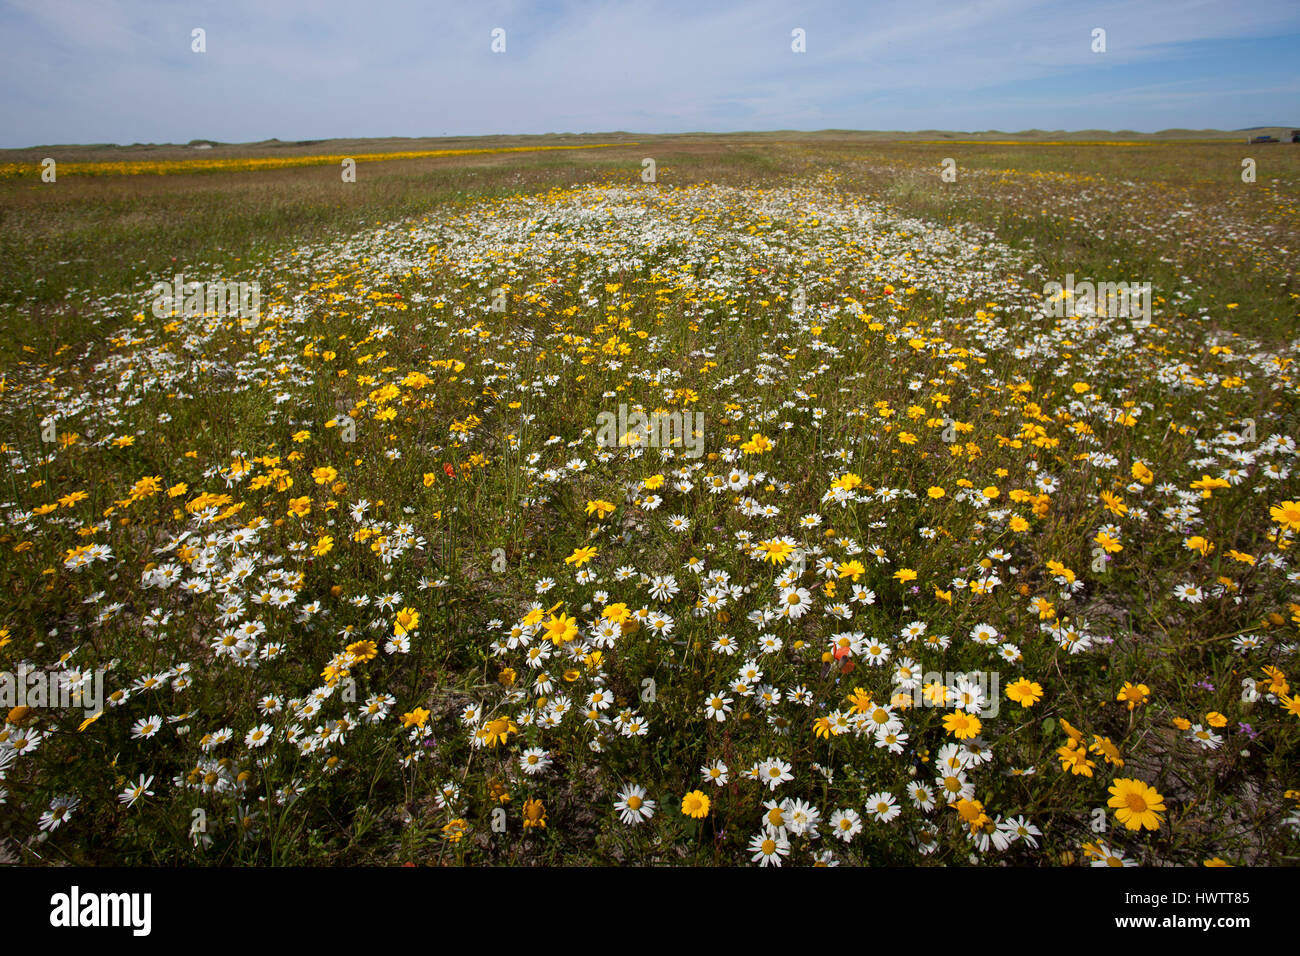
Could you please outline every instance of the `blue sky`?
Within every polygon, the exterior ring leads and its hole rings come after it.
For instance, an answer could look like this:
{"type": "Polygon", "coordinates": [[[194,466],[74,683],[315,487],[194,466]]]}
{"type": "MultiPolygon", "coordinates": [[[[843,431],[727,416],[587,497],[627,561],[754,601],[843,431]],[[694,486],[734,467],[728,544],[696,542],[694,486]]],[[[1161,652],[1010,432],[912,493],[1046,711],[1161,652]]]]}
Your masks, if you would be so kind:
{"type": "Polygon", "coordinates": [[[1052,0],[790,2],[711,0],[476,2],[340,0],[0,0],[0,146],[12,147],[59,143],[295,140],[339,137],[434,136],[628,130],[639,133],[797,129],[1098,129],[1236,128],[1300,124],[1300,6],[1295,0],[1126,0],[1092,3],[1052,0]],[[191,30],[206,30],[206,53],[191,52],[191,30]],[[491,30],[506,30],[506,52],[491,53],[491,30]],[[805,30],[807,53],[791,52],[791,30],[805,30]],[[1106,29],[1106,53],[1092,53],[1092,30],[1106,29]]]}

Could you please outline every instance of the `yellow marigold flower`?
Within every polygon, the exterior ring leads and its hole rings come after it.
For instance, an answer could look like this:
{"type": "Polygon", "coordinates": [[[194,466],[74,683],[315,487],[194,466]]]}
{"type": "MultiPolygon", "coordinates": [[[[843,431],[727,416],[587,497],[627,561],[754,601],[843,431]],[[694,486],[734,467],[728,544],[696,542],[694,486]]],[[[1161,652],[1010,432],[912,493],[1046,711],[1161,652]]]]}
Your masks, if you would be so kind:
{"type": "Polygon", "coordinates": [[[760,454],[769,450],[774,447],[774,443],[769,439],[758,433],[754,433],[749,441],[741,445],[741,451],[746,454],[760,454]]]}
{"type": "Polygon", "coordinates": [[[1121,516],[1127,514],[1128,508],[1118,496],[1108,491],[1103,491],[1100,495],[1100,499],[1107,510],[1114,514],[1121,516]]]}
{"type": "Polygon", "coordinates": [[[597,549],[593,546],[588,546],[575,549],[572,554],[564,559],[564,563],[573,565],[578,568],[589,562],[597,553],[597,549]]]}
{"type": "Polygon", "coordinates": [[[1202,536],[1196,535],[1188,537],[1184,541],[1184,546],[1189,550],[1197,551],[1204,557],[1214,550],[1214,545],[1202,536]]]}
{"type": "Polygon", "coordinates": [[[854,473],[850,472],[832,481],[831,487],[834,489],[852,490],[862,485],[862,479],[854,473]]]}
{"type": "Polygon", "coordinates": [[[1123,545],[1115,538],[1103,532],[1099,532],[1093,539],[1095,543],[1099,545],[1108,553],[1115,553],[1123,550],[1123,545]]]}
{"type": "Polygon", "coordinates": [[[413,711],[403,714],[401,718],[402,723],[405,728],[418,727],[423,727],[430,716],[430,711],[424,708],[417,707],[413,711]]]}
{"type": "Polygon", "coordinates": [[[700,790],[693,790],[684,796],[682,804],[682,813],[692,818],[701,819],[708,815],[710,807],[710,798],[700,790]]]}
{"type": "Polygon", "coordinates": [[[908,568],[903,568],[894,573],[893,577],[901,583],[906,583],[916,579],[918,574],[913,570],[908,568]]]}
{"type": "Polygon", "coordinates": [[[162,476],[145,476],[134,483],[129,493],[129,497],[134,501],[152,496],[162,489],[162,476]]]}
{"type": "Polygon", "coordinates": [[[1082,775],[1091,777],[1096,764],[1088,758],[1086,749],[1072,740],[1068,744],[1057,749],[1057,754],[1062,763],[1062,771],[1068,770],[1074,775],[1082,775]]]}
{"type": "Polygon", "coordinates": [[[418,629],[420,618],[419,612],[412,608],[408,607],[404,607],[398,613],[394,625],[394,632],[395,636],[403,636],[409,632],[418,629]]]}
{"type": "Polygon", "coordinates": [[[307,516],[311,510],[311,501],[310,497],[305,496],[296,498],[290,500],[287,514],[291,516],[302,518],[307,516]]]}
{"type": "Polygon", "coordinates": [[[1221,728],[1227,725],[1228,719],[1223,715],[1215,710],[1206,714],[1206,719],[1208,724],[1212,727],[1217,728],[1221,728]]]}
{"type": "Polygon", "coordinates": [[[1121,768],[1125,763],[1117,747],[1109,738],[1094,734],[1094,742],[1090,745],[1089,750],[1103,756],[1107,762],[1121,768]]]}
{"type": "Polygon", "coordinates": [[[615,510],[616,506],[612,503],[602,500],[588,500],[586,504],[586,512],[588,515],[595,514],[598,520],[603,520],[607,515],[615,510]]]}
{"type": "Polygon", "coordinates": [[[453,843],[459,842],[468,831],[468,823],[462,818],[456,818],[444,825],[441,829],[444,838],[453,843]]]}
{"type": "MultiPolygon", "coordinates": [[[[949,690],[948,686],[941,681],[937,681],[924,685],[922,689],[922,695],[924,700],[928,702],[931,706],[943,706],[947,700],[949,690]]],[[[878,716],[885,717],[885,713],[882,710],[878,716]]]]}
{"type": "Polygon", "coordinates": [[[334,686],[340,678],[348,676],[350,672],[348,668],[340,664],[331,663],[326,665],[321,674],[322,677],[328,686],[334,686]]]}
{"type": "Polygon", "coordinates": [[[1007,687],[1006,696],[1011,700],[1026,708],[1034,705],[1042,698],[1043,692],[1041,685],[1022,677],[1007,687]]]}
{"type": "Polygon", "coordinates": [[[1151,484],[1154,479],[1154,474],[1146,465],[1141,462],[1134,462],[1131,467],[1131,476],[1143,484],[1151,484]]]}
{"type": "Polygon", "coordinates": [[[1289,693],[1290,689],[1283,671],[1271,665],[1266,665],[1261,668],[1264,675],[1269,678],[1269,685],[1267,689],[1268,693],[1280,696],[1289,693]]]}
{"type": "Polygon", "coordinates": [[[1116,778],[1109,790],[1112,796],[1108,802],[1109,806],[1116,809],[1116,819],[1130,830],[1148,829],[1153,831],[1160,828],[1162,821],[1159,812],[1166,810],[1163,798],[1158,792],[1143,781],[1127,778],[1116,778]]]}
{"type": "Polygon", "coordinates": [[[972,832],[977,832],[989,820],[981,801],[962,798],[952,805],[963,821],[970,826],[972,832]]]}
{"type": "Polygon", "coordinates": [[[945,490],[941,487],[937,486],[930,486],[927,491],[928,496],[932,499],[942,499],[946,494],[945,490]]]}
{"type": "Polygon", "coordinates": [[[1284,501],[1270,508],[1270,516],[1273,521],[1287,530],[1295,532],[1300,530],[1300,503],[1292,501],[1284,501]]]}
{"type": "Polygon", "coordinates": [[[546,828],[547,824],[545,807],[540,799],[532,798],[525,800],[522,808],[525,828],[546,828]]]}
{"type": "Polygon", "coordinates": [[[558,617],[553,617],[545,624],[546,630],[543,637],[557,647],[575,639],[578,634],[578,624],[576,619],[568,616],[562,612],[558,617]]]}
{"type": "Polygon", "coordinates": [[[377,656],[378,652],[378,648],[376,642],[370,639],[366,639],[351,644],[346,647],[347,652],[355,662],[362,663],[366,662],[377,656]]]}
{"type": "Polygon", "coordinates": [[[969,739],[978,735],[981,729],[981,721],[974,715],[960,710],[945,716],[943,722],[944,728],[960,740],[969,739]]]}
{"type": "Polygon", "coordinates": [[[836,572],[839,578],[847,578],[854,582],[858,581],[859,577],[865,573],[865,568],[861,562],[855,559],[853,559],[843,564],[837,565],[836,572]]]}
{"type": "Polygon", "coordinates": [[[1062,728],[1075,744],[1082,743],[1084,739],[1084,734],[1075,728],[1066,720],[1062,718],[1060,722],[1062,728]]]}
{"type": "Polygon", "coordinates": [[[334,541],[333,537],[329,535],[322,535],[311,549],[311,553],[318,558],[328,553],[333,549],[334,541]]]}
{"type": "Polygon", "coordinates": [[[615,622],[621,624],[631,619],[632,613],[625,603],[619,602],[608,605],[602,612],[601,617],[615,622]]]}
{"type": "Polygon", "coordinates": [[[1075,573],[1060,562],[1055,560],[1049,560],[1046,565],[1047,569],[1054,575],[1064,577],[1068,583],[1073,583],[1075,579],[1075,573]]]}
{"type": "Polygon", "coordinates": [[[1130,711],[1148,702],[1150,694],[1150,688],[1144,684],[1135,685],[1126,681],[1117,695],[1117,701],[1126,702],[1130,711]]]}
{"type": "Polygon", "coordinates": [[[489,722],[480,730],[484,742],[490,747],[494,747],[500,744],[504,744],[510,734],[518,733],[518,725],[507,717],[498,717],[489,722]]]}
{"type": "Polygon", "coordinates": [[[1208,475],[1203,475],[1202,478],[1191,483],[1190,487],[1195,490],[1201,490],[1204,498],[1211,498],[1213,489],[1220,489],[1232,487],[1226,479],[1214,478],[1208,475]]]}
{"type": "Polygon", "coordinates": [[[872,707],[873,699],[872,694],[868,691],[861,687],[855,687],[849,696],[848,701],[852,707],[853,711],[859,714],[865,714],[872,707]]]}

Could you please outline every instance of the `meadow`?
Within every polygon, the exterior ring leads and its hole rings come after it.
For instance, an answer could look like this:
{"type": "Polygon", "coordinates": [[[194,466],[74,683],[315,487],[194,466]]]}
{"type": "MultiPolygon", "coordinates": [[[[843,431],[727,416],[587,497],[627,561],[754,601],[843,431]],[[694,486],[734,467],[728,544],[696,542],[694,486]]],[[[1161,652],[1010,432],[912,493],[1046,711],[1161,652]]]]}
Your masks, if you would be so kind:
{"type": "Polygon", "coordinates": [[[0,504],[0,861],[30,864],[412,864],[1245,866],[1294,864],[1300,843],[1297,532],[1300,147],[1204,141],[902,141],[832,133],[305,144],[195,152],[67,148],[56,182],[41,182],[38,152],[0,160],[0,449],[8,466],[0,504]],[[200,297],[159,306],[155,284],[256,282],[259,311],[235,316],[200,297]],[[1046,293],[1067,279],[1151,284],[1150,315],[1046,293]],[[342,182],[337,156],[358,156],[356,182],[342,182]],[[18,674],[46,692],[17,699],[18,674]]]}

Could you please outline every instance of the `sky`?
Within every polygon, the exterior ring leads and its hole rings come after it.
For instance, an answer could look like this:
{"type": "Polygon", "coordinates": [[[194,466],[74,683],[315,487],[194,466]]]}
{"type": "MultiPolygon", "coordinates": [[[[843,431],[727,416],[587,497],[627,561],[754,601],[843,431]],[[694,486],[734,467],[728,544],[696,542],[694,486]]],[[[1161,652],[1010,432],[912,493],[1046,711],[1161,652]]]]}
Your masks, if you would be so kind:
{"type": "Polygon", "coordinates": [[[50,144],[285,140],[624,131],[641,133],[846,129],[886,130],[1227,129],[1300,124],[1300,4],[1293,0],[1126,0],[1090,3],[1082,0],[843,0],[805,3],[768,0],[519,0],[219,0],[0,0],[0,147],[50,144]],[[492,52],[493,30],[504,30],[504,52],[492,52]],[[1093,52],[1095,29],[1105,30],[1105,52],[1093,52]],[[193,51],[195,28],[204,30],[205,52],[193,51]],[[803,30],[805,53],[793,52],[794,30],[803,30]]]}

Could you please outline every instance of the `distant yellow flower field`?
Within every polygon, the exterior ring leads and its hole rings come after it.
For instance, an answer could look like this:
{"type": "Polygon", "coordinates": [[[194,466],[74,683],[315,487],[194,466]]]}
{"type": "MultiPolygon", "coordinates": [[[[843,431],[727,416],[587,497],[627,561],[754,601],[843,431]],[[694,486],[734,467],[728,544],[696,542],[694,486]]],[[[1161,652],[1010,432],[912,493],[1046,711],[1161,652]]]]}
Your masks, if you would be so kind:
{"type": "MultiPolygon", "coordinates": [[[[99,175],[103,176],[156,175],[202,172],[231,172],[338,164],[349,158],[358,163],[455,156],[606,148],[625,144],[600,143],[587,145],[484,148],[408,151],[358,154],[350,156],[340,154],[282,157],[208,158],[160,161],[80,162],[57,163],[58,175],[99,175]]],[[[39,177],[42,168],[39,163],[2,163],[0,167],[0,178],[39,177]]]]}

